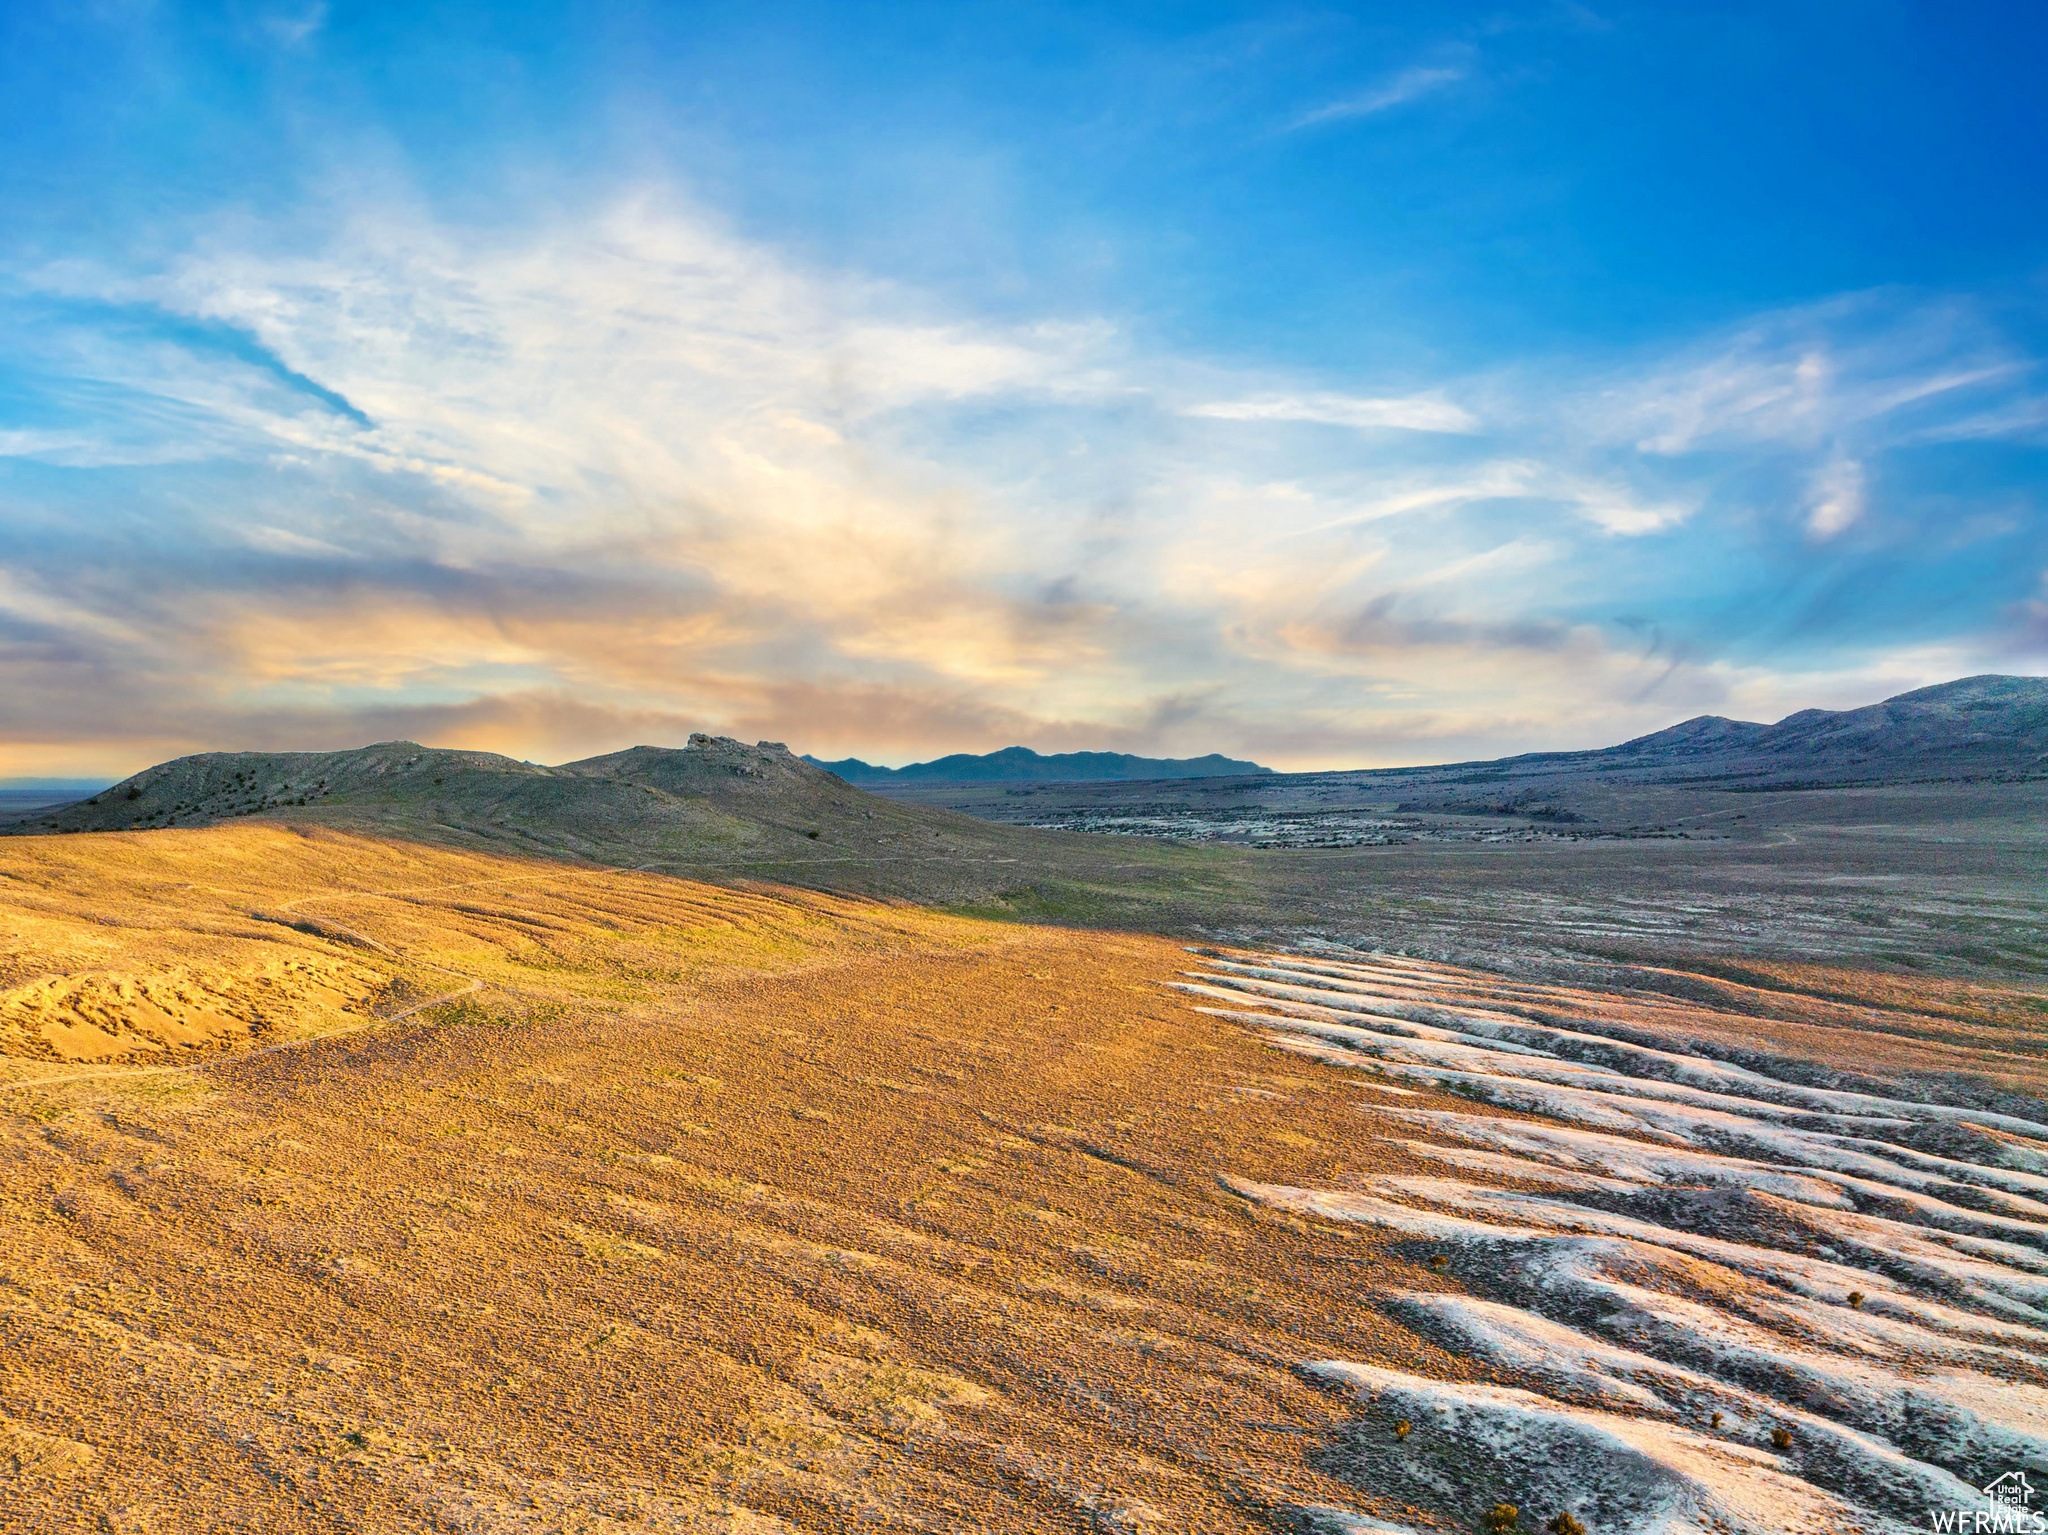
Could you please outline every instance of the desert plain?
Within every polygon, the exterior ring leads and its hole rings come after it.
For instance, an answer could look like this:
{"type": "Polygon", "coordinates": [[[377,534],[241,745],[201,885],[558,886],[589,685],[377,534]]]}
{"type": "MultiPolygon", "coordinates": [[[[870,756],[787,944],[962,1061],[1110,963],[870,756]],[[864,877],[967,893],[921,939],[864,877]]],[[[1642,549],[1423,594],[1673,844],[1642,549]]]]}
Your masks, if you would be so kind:
{"type": "Polygon", "coordinates": [[[0,1528],[28,1531],[1255,1531],[1912,1529],[2011,1470],[2048,1469],[2048,991],[2039,966],[2044,852],[2040,781],[1747,794],[1740,827],[1679,839],[1673,817],[1728,809],[1695,799],[1604,838],[1510,816],[1506,836],[1267,850],[1031,829],[863,796],[773,750],[705,740],[676,772],[718,771],[698,797],[624,760],[557,778],[378,747],[376,794],[307,793],[362,766],[209,762],[109,803],[137,827],[36,825],[0,842],[0,1528]],[[461,768],[501,786],[449,811],[461,768]]]}

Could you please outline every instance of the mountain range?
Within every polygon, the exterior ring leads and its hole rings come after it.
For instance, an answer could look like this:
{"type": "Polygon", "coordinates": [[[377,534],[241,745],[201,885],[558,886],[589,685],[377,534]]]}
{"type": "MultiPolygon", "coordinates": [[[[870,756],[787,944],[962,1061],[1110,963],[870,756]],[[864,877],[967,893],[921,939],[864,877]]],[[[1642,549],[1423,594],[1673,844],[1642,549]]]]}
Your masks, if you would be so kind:
{"type": "Polygon", "coordinates": [[[2048,773],[2048,678],[1986,674],[1910,691],[1869,706],[1843,711],[1803,710],[1770,725],[1705,714],[1612,747],[1575,752],[1527,754],[1488,762],[1399,770],[1411,774],[1490,770],[1513,776],[1592,772],[1665,782],[1716,780],[1844,785],[1924,778],[2027,777],[2048,773]]]}
{"type": "Polygon", "coordinates": [[[1158,759],[1108,752],[1080,752],[1043,755],[1018,745],[982,755],[956,754],[895,769],[872,765],[855,757],[830,762],[808,755],[802,759],[851,783],[867,787],[903,784],[1025,783],[1131,781],[1260,775],[1274,771],[1254,762],[1228,758],[1216,753],[1194,758],[1158,759]]]}
{"type": "Polygon", "coordinates": [[[748,743],[699,733],[678,749],[641,746],[554,767],[489,753],[392,742],[341,752],[206,753],[168,761],[71,805],[20,814],[5,829],[29,834],[201,826],[250,815],[578,856],[609,863],[755,866],[940,859],[1009,862],[1025,854],[1020,832],[952,811],[870,793],[847,777],[866,768],[868,788],[1008,782],[1130,784],[1185,782],[1185,793],[1226,792],[1231,780],[1283,795],[1349,782],[1364,791],[1461,797],[1568,789],[1575,784],[1701,785],[1729,789],[2048,777],[2048,678],[1979,676],[1910,692],[1858,710],[1801,712],[1769,725],[1705,715],[1609,748],[1418,768],[1290,775],[1227,758],[1147,759],[1107,752],[1042,756],[1021,748],[892,770],[800,759],[779,742],[748,743]]]}

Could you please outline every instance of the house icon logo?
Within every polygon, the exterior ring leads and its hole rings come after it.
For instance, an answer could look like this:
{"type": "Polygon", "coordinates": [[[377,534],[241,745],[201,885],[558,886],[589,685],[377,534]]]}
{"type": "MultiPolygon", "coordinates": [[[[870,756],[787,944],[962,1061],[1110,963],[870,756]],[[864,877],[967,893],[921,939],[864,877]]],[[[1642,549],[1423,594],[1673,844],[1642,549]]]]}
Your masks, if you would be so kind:
{"type": "Polygon", "coordinates": [[[1984,1496],[1996,1507],[2019,1509],[2030,1508],[2034,1492],[2023,1470],[2012,1470],[1998,1477],[1982,1489],[1984,1496]]]}
{"type": "Polygon", "coordinates": [[[2035,1492],[2024,1471],[2016,1469],[2000,1475],[1980,1490],[1986,1504],[1976,1509],[1954,1507],[1930,1510],[1931,1527],[1939,1535],[2048,1535],[2048,1514],[2035,1512],[2031,1507],[2035,1492]]]}

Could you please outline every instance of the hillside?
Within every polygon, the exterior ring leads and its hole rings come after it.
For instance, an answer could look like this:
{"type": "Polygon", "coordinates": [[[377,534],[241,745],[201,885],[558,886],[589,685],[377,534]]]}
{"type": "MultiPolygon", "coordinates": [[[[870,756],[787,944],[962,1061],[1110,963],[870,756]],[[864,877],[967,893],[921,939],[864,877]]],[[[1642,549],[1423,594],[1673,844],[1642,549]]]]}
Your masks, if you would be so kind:
{"type": "Polygon", "coordinates": [[[403,838],[464,849],[537,855],[727,879],[765,879],[861,894],[950,903],[1058,902],[1068,914],[1142,921],[1157,902],[1202,892],[1222,900],[1233,882],[1231,868],[1193,849],[1147,848],[1002,826],[944,809],[906,804],[870,794],[766,741],[756,745],[698,733],[680,750],[642,746],[553,767],[484,752],[439,749],[401,740],[340,752],[199,754],[156,765],[86,800],[0,826],[14,836],[203,827],[250,819],[403,838]]]}
{"type": "Polygon", "coordinates": [[[1110,753],[1037,754],[1021,747],[886,770],[856,761],[817,763],[773,742],[746,743],[699,733],[680,750],[645,746],[555,766],[401,741],[340,752],[199,754],[159,764],[78,803],[24,817],[6,829],[24,833],[99,831],[204,825],[255,814],[397,829],[619,862],[814,862],[944,852],[1014,858],[1023,844],[983,819],[873,794],[869,789],[1019,784],[1099,784],[1103,792],[1159,794],[1175,777],[1188,781],[1184,794],[1229,793],[1246,804],[1342,786],[1408,795],[1566,791],[1574,784],[1803,786],[2048,776],[2048,679],[1984,675],[1919,690],[1851,711],[1806,710],[1771,725],[1704,715],[1613,747],[1414,768],[1287,774],[1227,758],[1150,759],[1110,753]]]}
{"type": "Polygon", "coordinates": [[[1393,792],[1515,783],[1556,788],[1577,784],[1749,783],[1761,786],[1877,784],[1935,780],[2020,779],[2048,775],[2048,678],[1983,675],[1908,692],[1876,704],[1847,711],[1805,710],[1772,724],[1703,715],[1611,747],[1424,766],[1288,774],[1218,756],[1173,761],[1084,752],[1044,758],[1018,747],[984,757],[954,756],[893,771],[854,761],[817,764],[866,787],[907,792],[981,785],[1097,784],[1114,797],[1232,794],[1242,804],[1248,788],[1260,803],[1274,803],[1292,788],[1377,787],[1393,792]],[[1254,785],[1218,781],[1254,779],[1254,785]]]}
{"type": "Polygon", "coordinates": [[[1701,720],[1613,749],[1422,769],[1048,785],[898,786],[885,797],[851,785],[777,747],[699,735],[680,751],[645,747],[555,766],[399,742],[336,753],[199,755],[163,764],[85,802],[21,819],[14,833],[144,830],[258,822],[347,831],[465,850],[526,854],[733,882],[767,881],[1005,916],[1236,940],[1330,931],[1460,955],[1484,931],[1488,947],[1654,957],[1671,951],[1788,959],[1863,956],[1987,979],[2048,972],[2039,919],[2048,775],[2038,771],[2037,679],[1970,679],[1861,710],[1796,716],[1775,726],[1701,720]],[[1892,901],[1937,865],[1952,880],[1939,917],[1892,901]],[[1850,788],[1827,789],[1814,763],[1836,759],[1850,788]],[[1740,907],[1730,926],[1701,923],[1698,912],[1740,907]],[[1894,745],[1896,756],[1871,756],[1871,741],[1894,745]],[[1761,749],[1804,738],[1816,749],[1761,749]]]}
{"type": "MultiPolygon", "coordinates": [[[[935,786],[892,790],[899,799],[1011,824],[1290,854],[1261,866],[1277,898],[1264,909],[1297,920],[1358,922],[1361,910],[1402,898],[1402,921],[1375,930],[1392,943],[1422,922],[1449,935],[1477,920],[1508,920],[1536,943],[1589,940],[1596,929],[1613,933],[1614,899],[1623,892],[1660,904],[1687,885],[1690,901],[1716,905],[1766,877],[1755,859],[1768,857],[1786,876],[1804,858],[1801,903],[1825,886],[1832,906],[1851,886],[1829,885],[1853,841],[1861,879],[1886,883],[1968,844],[1983,851],[1971,878],[2037,883],[2048,781],[2048,679],[1981,676],[1908,693],[1860,710],[1800,712],[1772,725],[1703,716],[1614,747],[1427,766],[1130,783],[935,786]],[[1457,921],[1436,926],[1452,891],[1465,888],[1470,903],[1457,921]],[[1584,926],[1539,919],[1562,900],[1584,926]],[[1745,849],[1741,864],[1727,864],[1714,849],[1745,849]]],[[[2015,929],[1995,964],[2048,964],[2048,951],[2015,929]]],[[[1788,925],[1789,906],[1765,923],[1792,952],[1813,946],[1817,934],[1788,925]]],[[[1992,916],[1987,907],[1941,919],[1957,937],[1992,916]]],[[[1763,929],[1745,921],[1739,945],[1763,945],[1763,929]]]]}
{"type": "Polygon", "coordinates": [[[1846,711],[1803,710],[1773,724],[1702,715],[1612,747],[1570,752],[1532,753],[1494,760],[1380,771],[1373,776],[1425,779],[1486,773],[1499,777],[1624,776],[1640,783],[1698,781],[1703,777],[1844,784],[1975,778],[2024,778],[2048,773],[2048,678],[1982,675],[1908,692],[1868,706],[1846,711]]]}
{"type": "Polygon", "coordinates": [[[439,840],[501,846],[608,862],[711,864],[878,856],[913,849],[989,853],[1008,836],[967,818],[876,799],[797,759],[778,743],[746,744],[699,733],[682,749],[643,747],[552,767],[490,753],[430,748],[401,740],[338,753],[206,753],[158,764],[88,799],[21,823],[23,832],[72,832],[205,826],[249,816],[430,835],[439,840]]]}
{"type": "Polygon", "coordinates": [[[852,783],[872,788],[911,784],[1097,782],[1259,775],[1273,771],[1254,762],[1228,758],[1216,753],[1194,758],[1160,759],[1108,752],[1080,752],[1043,755],[1024,747],[1012,747],[982,755],[956,754],[896,769],[874,766],[853,757],[830,763],[807,755],[803,759],[852,783]]]}
{"type": "Polygon", "coordinates": [[[1905,776],[2033,775],[2048,772],[2048,678],[1982,675],[1908,692],[1873,705],[1846,711],[1804,710],[1769,726],[1705,715],[1611,748],[1572,756],[1602,767],[1630,764],[1668,768],[1700,768],[1772,776],[1789,775],[1834,781],[1883,781],[1905,776]]]}
{"type": "MultiPolygon", "coordinates": [[[[1396,768],[1336,770],[1288,774],[1262,770],[1255,792],[1271,796],[1292,786],[1375,785],[1397,792],[1425,786],[1466,786],[1519,782],[1642,784],[1754,783],[1764,786],[1840,786],[1930,781],[2013,780],[2048,777],[2048,678],[1985,674],[1908,692],[1871,705],[1845,711],[1803,710],[1770,725],[1713,715],[1696,717],[1610,747],[1396,768]]],[[[1243,793],[1242,787],[1205,783],[1197,792],[1243,793]]]]}

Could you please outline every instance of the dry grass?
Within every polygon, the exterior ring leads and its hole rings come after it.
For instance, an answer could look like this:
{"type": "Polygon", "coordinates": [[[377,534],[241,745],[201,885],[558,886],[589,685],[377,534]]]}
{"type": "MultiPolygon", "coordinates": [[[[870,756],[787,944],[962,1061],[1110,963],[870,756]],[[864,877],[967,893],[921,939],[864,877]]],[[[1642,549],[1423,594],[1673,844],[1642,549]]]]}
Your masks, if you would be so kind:
{"type": "Polygon", "coordinates": [[[723,970],[776,971],[899,942],[972,942],[978,927],[908,910],[797,892],[757,895],[622,870],[447,849],[320,828],[259,823],[213,829],[0,841],[0,1058],[18,1078],[27,1060],[179,1064],[207,1054],[359,1027],[479,979],[506,993],[634,1001],[723,970]]]}
{"type": "Polygon", "coordinates": [[[1363,1281],[1440,1282],[1363,1235],[1252,1210],[1217,1179],[1351,1171],[1357,1087],[1337,1070],[1278,1061],[1249,1035],[1190,1013],[1160,987],[1186,957],[1166,941],[989,923],[795,892],[715,890],[657,876],[498,860],[251,826],[185,834],[14,842],[8,855],[35,874],[37,919],[63,931],[63,899],[148,904],[152,926],[120,928],[120,966],[248,964],[255,944],[435,987],[474,975],[485,989],[396,1024],[261,1053],[199,1052],[196,1071],[106,1074],[0,1091],[0,1414],[14,1458],[0,1517],[35,1529],[709,1529],[891,1527],[1034,1530],[1263,1528],[1278,1505],[1337,1497],[1301,1453],[1344,1409],[1293,1372],[1305,1354],[1388,1358],[1445,1373],[1457,1362],[1342,1299],[1363,1281]],[[293,901],[306,888],[328,893],[297,905],[390,951],[224,915],[293,901]],[[186,885],[179,905],[137,895],[186,885]]]}
{"type": "MultiPolygon", "coordinates": [[[[1191,1530],[1271,1529],[1297,1503],[1370,1503],[1304,1457],[1351,1409],[1295,1368],[1327,1356],[1464,1379],[1473,1370],[1368,1304],[1384,1290],[1457,1289],[1412,1243],[1247,1205],[1223,1177],[1323,1188],[1428,1165],[1364,1132],[1359,1106],[1381,1100],[1357,1072],[1273,1053],[1252,1032],[1193,1012],[1164,987],[1188,957],[1166,939],[977,921],[893,904],[442,850],[336,832],[249,824],[203,831],[16,840],[0,845],[8,1086],[0,1087],[0,1528],[30,1530],[1191,1530]],[[112,1042],[87,1049],[35,1019],[36,997],[112,1042]],[[247,977],[317,976],[319,995],[251,985],[247,977]],[[144,1010],[190,994],[179,1036],[144,1010]],[[391,1023],[375,1020],[476,982],[479,988],[391,1023]]],[[[1847,1019],[1783,1025],[1835,1049],[1854,1042],[1847,1019]]],[[[1690,1026],[1755,1032],[1770,1021],[1692,1012],[1690,1026]]],[[[1586,993],[1584,1005],[1659,1011],[1586,993]]]]}
{"type": "Polygon", "coordinates": [[[1702,965],[1709,974],[1762,989],[1804,996],[1853,1008],[1945,1019],[1996,1032],[2015,1030],[2048,1037],[2048,991],[1983,984],[1934,976],[1909,975],[1821,964],[1752,960],[1740,964],[1702,965]]]}

